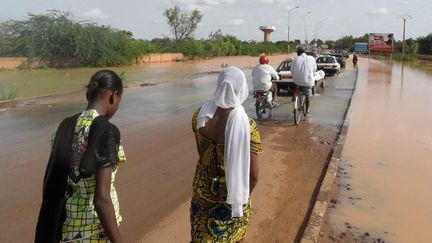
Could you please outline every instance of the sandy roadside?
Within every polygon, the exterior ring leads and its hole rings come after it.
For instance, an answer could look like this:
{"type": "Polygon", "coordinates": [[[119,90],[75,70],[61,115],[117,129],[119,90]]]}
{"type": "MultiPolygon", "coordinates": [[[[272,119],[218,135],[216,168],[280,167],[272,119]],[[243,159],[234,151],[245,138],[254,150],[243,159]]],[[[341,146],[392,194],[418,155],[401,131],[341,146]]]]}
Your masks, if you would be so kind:
{"type": "MultiPolygon", "coordinates": [[[[260,170],[260,177],[258,185],[252,196],[254,213],[251,219],[246,242],[293,242],[307,210],[311,199],[311,195],[322,169],[323,162],[328,154],[329,150],[329,145],[335,137],[335,130],[313,125],[303,124],[299,127],[294,127],[289,123],[276,123],[271,122],[258,124],[262,135],[265,152],[259,156],[260,170]]],[[[186,242],[190,241],[189,208],[189,200],[187,200],[158,224],[152,228],[153,229],[138,241],[140,242],[186,242]]]]}

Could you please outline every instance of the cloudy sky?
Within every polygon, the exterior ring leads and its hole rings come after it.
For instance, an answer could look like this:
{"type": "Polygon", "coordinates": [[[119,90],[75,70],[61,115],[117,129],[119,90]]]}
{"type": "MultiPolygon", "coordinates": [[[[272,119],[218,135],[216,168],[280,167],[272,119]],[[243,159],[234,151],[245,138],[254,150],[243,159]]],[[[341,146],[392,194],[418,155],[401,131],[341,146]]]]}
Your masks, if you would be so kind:
{"type": "Polygon", "coordinates": [[[409,14],[413,18],[407,21],[407,37],[414,37],[422,36],[432,33],[432,0],[426,0],[120,0],[1,0],[0,21],[11,19],[23,19],[28,12],[35,13],[46,13],[46,10],[55,9],[73,12],[76,19],[83,20],[87,19],[119,29],[125,29],[133,32],[135,38],[151,39],[157,37],[172,37],[163,14],[164,10],[177,4],[186,10],[199,9],[204,16],[203,20],[195,34],[195,38],[207,38],[210,33],[219,29],[225,34],[232,34],[243,40],[263,40],[263,34],[257,29],[261,25],[268,25],[275,26],[276,30],[271,37],[273,41],[286,40],[288,31],[288,10],[297,6],[301,6],[290,13],[290,39],[300,39],[304,41],[306,34],[309,40],[316,36],[322,39],[337,39],[346,35],[358,36],[371,32],[393,32],[397,40],[402,39],[402,21],[398,16],[402,14],[409,14]]]}

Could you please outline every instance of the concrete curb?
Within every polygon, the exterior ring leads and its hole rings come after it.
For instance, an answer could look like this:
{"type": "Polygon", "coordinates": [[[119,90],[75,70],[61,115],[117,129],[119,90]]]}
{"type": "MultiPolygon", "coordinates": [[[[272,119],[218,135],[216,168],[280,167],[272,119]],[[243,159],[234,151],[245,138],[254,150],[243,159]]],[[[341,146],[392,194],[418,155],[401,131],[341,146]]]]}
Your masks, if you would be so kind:
{"type": "Polygon", "coordinates": [[[333,145],[329,155],[330,159],[324,178],[321,184],[317,195],[315,199],[315,202],[306,227],[300,242],[303,243],[317,243],[319,239],[320,233],[325,217],[330,199],[330,192],[334,186],[339,164],[345,142],[345,138],[350,124],[352,111],[352,102],[355,98],[357,89],[358,69],[356,71],[356,78],[352,96],[349,102],[347,110],[344,117],[344,121],[337,136],[336,140],[333,145]]]}

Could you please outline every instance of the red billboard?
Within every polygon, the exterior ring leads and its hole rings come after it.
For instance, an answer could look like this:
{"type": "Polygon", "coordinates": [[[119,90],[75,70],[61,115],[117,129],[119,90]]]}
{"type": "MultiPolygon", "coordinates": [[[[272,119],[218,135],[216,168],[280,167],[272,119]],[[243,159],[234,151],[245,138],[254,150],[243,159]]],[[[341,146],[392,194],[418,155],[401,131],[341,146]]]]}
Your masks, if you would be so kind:
{"type": "Polygon", "coordinates": [[[394,41],[393,37],[393,33],[370,33],[369,36],[369,50],[372,51],[393,51],[393,45],[394,41]]]}

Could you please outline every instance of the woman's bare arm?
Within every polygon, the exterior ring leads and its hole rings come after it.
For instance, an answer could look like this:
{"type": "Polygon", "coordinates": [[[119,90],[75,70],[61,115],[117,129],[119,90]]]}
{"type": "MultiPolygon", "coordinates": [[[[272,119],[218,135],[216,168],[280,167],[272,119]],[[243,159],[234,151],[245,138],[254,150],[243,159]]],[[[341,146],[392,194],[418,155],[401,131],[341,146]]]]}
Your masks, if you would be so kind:
{"type": "Polygon", "coordinates": [[[96,182],[94,201],[95,209],[97,213],[102,226],[103,230],[105,234],[109,239],[113,243],[121,243],[122,241],[119,229],[117,224],[114,207],[112,201],[110,194],[112,166],[109,166],[98,169],[95,176],[96,182]]]}
{"type": "Polygon", "coordinates": [[[258,154],[253,152],[251,152],[250,157],[250,186],[250,192],[251,194],[256,185],[258,181],[259,170],[258,165],[258,154]]]}

